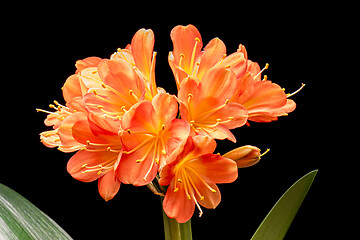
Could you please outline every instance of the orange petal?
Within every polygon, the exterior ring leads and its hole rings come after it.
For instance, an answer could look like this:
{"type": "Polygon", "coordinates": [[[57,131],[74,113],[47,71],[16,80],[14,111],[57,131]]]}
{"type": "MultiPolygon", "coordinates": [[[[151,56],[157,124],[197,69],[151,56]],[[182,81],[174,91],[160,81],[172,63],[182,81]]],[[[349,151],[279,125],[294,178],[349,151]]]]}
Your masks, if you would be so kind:
{"type": "Polygon", "coordinates": [[[206,71],[207,71],[212,67],[216,65],[219,61],[226,53],[226,47],[224,43],[218,38],[214,38],[207,44],[201,56],[201,60],[199,68],[197,77],[202,80],[202,78],[206,71]]]}
{"type": "Polygon", "coordinates": [[[153,181],[157,173],[158,168],[158,164],[152,162],[153,160],[153,151],[148,153],[148,150],[151,149],[151,142],[136,151],[130,154],[124,154],[121,159],[117,169],[116,170],[116,175],[118,179],[122,182],[126,184],[131,184],[135,186],[144,186],[148,184],[153,181]],[[141,163],[138,162],[139,159],[143,159],[141,163]],[[148,156],[144,159],[143,158],[146,154],[148,156]]]}
{"type": "Polygon", "coordinates": [[[176,180],[173,180],[170,185],[165,196],[163,203],[163,207],[164,211],[169,218],[174,218],[180,223],[184,223],[191,219],[195,209],[195,203],[193,199],[190,200],[185,193],[185,191],[183,187],[183,184],[178,184],[176,188],[180,189],[175,192],[174,185],[174,181],[176,180]]]}
{"type": "Polygon", "coordinates": [[[255,83],[254,88],[254,92],[252,96],[245,102],[242,104],[249,110],[249,114],[259,112],[266,112],[280,108],[286,105],[287,99],[286,95],[283,90],[280,86],[270,81],[260,81],[255,83]]]}
{"type": "Polygon", "coordinates": [[[154,34],[152,30],[140,29],[134,36],[131,43],[131,51],[132,51],[136,66],[140,71],[144,74],[145,78],[149,80],[150,77],[151,63],[153,56],[154,38],[154,34]]]}
{"type": "MultiPolygon", "coordinates": [[[[129,96],[129,92],[130,90],[140,99],[145,90],[144,82],[138,77],[138,75],[133,68],[129,63],[122,59],[116,60],[104,60],[99,64],[98,68],[98,72],[101,79],[105,84],[111,87],[117,91],[118,95],[129,96]]],[[[137,100],[134,97],[134,102],[137,100]]]]}
{"type": "Polygon", "coordinates": [[[174,61],[176,65],[179,65],[180,60],[181,56],[179,55],[184,55],[181,66],[188,74],[192,68],[191,63],[195,64],[195,61],[192,62],[192,59],[195,60],[200,56],[201,50],[203,45],[201,36],[197,28],[191,24],[187,26],[176,26],[171,32],[171,38],[173,42],[174,47],[173,51],[174,61]],[[194,47],[197,41],[198,39],[199,41],[194,52],[194,47]]]}
{"type": "Polygon", "coordinates": [[[227,69],[224,67],[218,66],[212,68],[208,71],[206,73],[200,83],[201,87],[201,96],[198,98],[204,98],[210,96],[214,98],[219,100],[223,104],[226,99],[231,99],[236,89],[237,84],[237,80],[236,76],[233,71],[227,69]]]}
{"type": "Polygon", "coordinates": [[[63,95],[64,98],[66,102],[70,101],[71,99],[75,97],[82,96],[82,91],[78,76],[74,74],[75,75],[71,75],[66,81],[62,89],[63,95]]]}
{"type": "Polygon", "coordinates": [[[77,121],[82,121],[87,119],[87,114],[82,112],[77,112],[70,115],[63,121],[58,130],[58,133],[61,140],[62,145],[67,146],[74,146],[79,145],[81,146],[82,144],[78,142],[74,139],[72,129],[75,123],[79,122],[77,121]]]}
{"type": "Polygon", "coordinates": [[[241,52],[236,52],[228,56],[221,62],[220,66],[228,67],[235,73],[237,78],[241,77],[245,72],[247,68],[247,61],[245,58],[243,53],[241,52]]]}
{"type": "Polygon", "coordinates": [[[157,117],[159,118],[158,122],[161,124],[165,124],[165,125],[177,117],[178,109],[178,104],[174,96],[164,93],[160,93],[156,95],[152,101],[152,104],[156,113],[157,117]]]}
{"type": "Polygon", "coordinates": [[[91,152],[84,150],[86,151],[79,151],[72,157],[70,159],[67,165],[67,170],[72,177],[80,181],[85,182],[91,182],[96,180],[103,175],[107,172],[101,171],[100,166],[101,165],[105,166],[108,163],[115,163],[119,155],[118,153],[109,152],[107,151],[91,152]]]}
{"type": "Polygon", "coordinates": [[[216,184],[210,183],[207,184],[215,191],[211,191],[209,188],[205,187],[199,187],[199,190],[203,196],[203,199],[200,199],[198,195],[197,198],[197,199],[200,204],[204,207],[210,209],[214,209],[220,204],[221,200],[221,194],[219,189],[216,184]]]}
{"type": "Polygon", "coordinates": [[[97,67],[100,61],[102,61],[102,59],[98,57],[89,57],[82,60],[78,60],[75,65],[77,69],[76,73],[78,73],[87,68],[92,67],[97,67]]]}
{"type": "Polygon", "coordinates": [[[207,154],[200,157],[196,160],[189,163],[189,166],[195,170],[206,182],[211,183],[229,183],[233,182],[237,179],[238,175],[238,169],[236,164],[233,160],[211,153],[212,154],[207,154]]]}
{"type": "Polygon", "coordinates": [[[121,183],[116,177],[114,171],[109,171],[109,172],[100,178],[98,180],[98,189],[101,196],[105,201],[109,201],[109,200],[113,199],[118,192],[120,188],[121,183]]]}

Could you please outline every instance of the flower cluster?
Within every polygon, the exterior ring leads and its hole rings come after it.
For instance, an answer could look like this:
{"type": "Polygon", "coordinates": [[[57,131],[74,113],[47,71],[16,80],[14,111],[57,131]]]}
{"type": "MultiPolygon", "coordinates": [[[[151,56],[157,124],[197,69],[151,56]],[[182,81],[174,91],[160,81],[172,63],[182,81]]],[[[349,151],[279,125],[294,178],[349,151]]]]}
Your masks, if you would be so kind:
{"type": "Polygon", "coordinates": [[[188,221],[192,217],[196,205],[202,215],[201,206],[214,209],[222,199],[216,183],[229,183],[236,180],[238,168],[254,165],[260,160],[261,154],[257,147],[245,146],[234,150],[222,156],[214,153],[216,146],[216,140],[226,139],[237,142],[230,130],[248,124],[248,121],[263,122],[270,122],[293,111],[296,106],[280,86],[261,76],[267,65],[262,71],[258,64],[249,60],[245,47],[241,44],[236,52],[227,56],[225,44],[218,38],[211,40],[204,48],[200,33],[193,25],[175,27],[171,33],[174,49],[170,52],[168,61],[173,72],[178,90],[177,96],[168,94],[165,90],[156,86],[155,69],[154,35],[152,30],[140,29],[126,48],[117,50],[109,59],[90,57],[76,62],[76,72],[67,79],[62,89],[66,105],[61,105],[56,101],[49,106],[56,111],[36,110],[48,113],[45,124],[54,128],[40,134],[41,142],[48,147],[55,147],[64,152],[76,152],[68,162],[67,169],[73,178],[83,182],[90,182],[98,180],[98,189],[101,196],[107,201],[113,198],[119,190],[121,183],[142,186],[148,185],[150,189],[162,189],[165,196],[163,203],[164,210],[167,215],[181,223],[188,221]],[[161,184],[154,187],[154,183],[161,184]]]}

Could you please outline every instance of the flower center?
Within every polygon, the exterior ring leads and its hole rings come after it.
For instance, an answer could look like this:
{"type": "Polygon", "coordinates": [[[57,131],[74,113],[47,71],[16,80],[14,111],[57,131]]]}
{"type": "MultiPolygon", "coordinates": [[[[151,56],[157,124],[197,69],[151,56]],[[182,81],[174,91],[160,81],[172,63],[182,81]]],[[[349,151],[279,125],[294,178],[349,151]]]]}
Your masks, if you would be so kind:
{"type": "Polygon", "coordinates": [[[148,135],[149,137],[141,143],[129,151],[124,152],[124,154],[131,154],[137,151],[142,148],[146,149],[144,154],[141,159],[136,160],[136,163],[141,164],[147,159],[151,159],[151,163],[149,168],[147,172],[144,177],[144,181],[146,181],[154,166],[160,164],[162,156],[167,154],[164,136],[164,131],[165,133],[166,127],[164,123],[158,133],[149,132],[145,131],[141,132],[134,132],[130,129],[125,130],[129,134],[135,134],[148,135]]]}

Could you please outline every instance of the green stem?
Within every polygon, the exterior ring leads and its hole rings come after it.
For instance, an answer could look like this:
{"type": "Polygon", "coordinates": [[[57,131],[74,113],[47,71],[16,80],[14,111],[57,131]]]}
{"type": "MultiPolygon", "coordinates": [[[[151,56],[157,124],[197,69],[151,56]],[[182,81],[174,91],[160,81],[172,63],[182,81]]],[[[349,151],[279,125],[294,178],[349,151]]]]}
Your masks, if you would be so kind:
{"type": "MultiPolygon", "coordinates": [[[[163,212],[163,220],[164,226],[165,240],[192,240],[192,238],[191,219],[187,222],[182,224],[177,222],[175,219],[171,219],[166,215],[164,211],[163,212]]],[[[164,198],[162,196],[161,198],[161,202],[162,204],[164,198]]]]}

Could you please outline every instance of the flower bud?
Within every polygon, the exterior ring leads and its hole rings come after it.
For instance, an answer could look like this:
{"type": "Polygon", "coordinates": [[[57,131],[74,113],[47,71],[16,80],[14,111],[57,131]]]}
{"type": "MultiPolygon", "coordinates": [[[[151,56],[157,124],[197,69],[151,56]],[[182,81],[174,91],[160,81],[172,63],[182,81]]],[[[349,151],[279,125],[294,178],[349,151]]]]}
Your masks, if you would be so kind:
{"type": "Polygon", "coordinates": [[[260,150],[259,148],[253,146],[247,145],[248,146],[243,146],[235,149],[223,155],[225,157],[234,160],[237,164],[238,168],[244,168],[252,166],[258,163],[263,155],[261,155],[260,150]]]}

